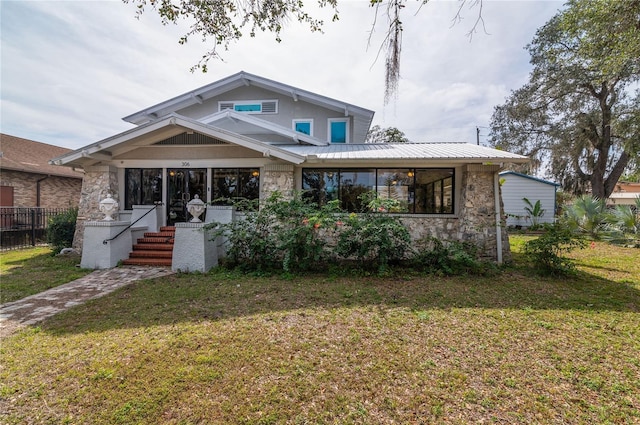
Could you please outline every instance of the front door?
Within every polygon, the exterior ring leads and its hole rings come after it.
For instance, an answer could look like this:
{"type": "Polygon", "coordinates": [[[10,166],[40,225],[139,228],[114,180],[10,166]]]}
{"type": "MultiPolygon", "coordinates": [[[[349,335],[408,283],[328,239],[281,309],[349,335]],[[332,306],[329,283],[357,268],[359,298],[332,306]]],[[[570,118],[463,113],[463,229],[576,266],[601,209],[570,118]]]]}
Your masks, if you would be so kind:
{"type": "Polygon", "coordinates": [[[187,210],[187,204],[196,194],[206,203],[206,187],[207,169],[193,169],[177,168],[175,169],[167,169],[167,225],[173,225],[177,222],[187,222],[189,217],[187,210]]]}

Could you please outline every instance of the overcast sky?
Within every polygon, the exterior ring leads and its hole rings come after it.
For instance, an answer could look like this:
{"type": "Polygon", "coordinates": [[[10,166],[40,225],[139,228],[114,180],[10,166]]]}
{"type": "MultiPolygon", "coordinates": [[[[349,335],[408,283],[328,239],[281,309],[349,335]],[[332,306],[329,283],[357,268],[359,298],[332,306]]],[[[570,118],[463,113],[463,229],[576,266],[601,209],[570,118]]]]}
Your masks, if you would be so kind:
{"type": "Polygon", "coordinates": [[[525,47],[532,39],[536,30],[551,18],[563,5],[561,1],[484,0],[482,13],[488,35],[480,30],[470,41],[466,35],[477,16],[478,9],[463,9],[463,21],[451,26],[459,5],[457,1],[431,1],[418,12],[418,2],[409,2],[405,9],[400,88],[395,102],[384,105],[384,57],[375,61],[384,28],[378,27],[368,50],[367,43],[374,15],[368,0],[339,0],[340,21],[326,23],[324,34],[312,33],[293,21],[282,34],[283,42],[277,43],[271,34],[245,38],[223,53],[224,61],[212,61],[206,74],[188,71],[206,51],[207,45],[195,38],[180,46],[178,40],[188,26],[163,26],[154,11],[148,10],[140,19],[136,19],[135,6],[118,1],[1,1],[1,131],[7,134],[74,149],[114,135],[133,127],[121,118],[155,104],[212,82],[242,70],[376,111],[373,124],[397,127],[412,141],[456,141],[476,143],[476,125],[481,129],[481,143],[485,143],[493,108],[524,83],[531,68],[525,47]]]}

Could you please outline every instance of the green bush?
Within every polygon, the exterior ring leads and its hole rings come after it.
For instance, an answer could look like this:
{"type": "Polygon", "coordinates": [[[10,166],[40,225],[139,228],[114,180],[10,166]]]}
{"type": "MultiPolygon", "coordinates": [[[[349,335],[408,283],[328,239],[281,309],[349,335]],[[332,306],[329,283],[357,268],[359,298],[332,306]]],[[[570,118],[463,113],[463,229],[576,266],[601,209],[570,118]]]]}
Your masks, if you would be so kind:
{"type": "Polygon", "coordinates": [[[558,275],[571,273],[575,271],[575,266],[572,260],[561,255],[567,253],[577,248],[584,248],[586,244],[583,238],[573,233],[570,228],[559,224],[545,224],[543,227],[545,231],[542,235],[535,239],[526,242],[524,246],[524,252],[534,268],[543,274],[558,275]]]}
{"type": "Polygon", "coordinates": [[[398,207],[398,201],[390,199],[380,199],[374,192],[361,195],[360,199],[364,205],[368,205],[367,211],[359,214],[350,214],[342,224],[336,248],[336,253],[343,258],[354,258],[367,268],[377,268],[379,272],[384,272],[391,263],[411,257],[413,253],[410,234],[398,217],[389,215],[389,211],[395,211],[398,207]]]}
{"type": "Polygon", "coordinates": [[[434,238],[428,238],[420,242],[420,248],[413,259],[414,267],[431,273],[449,275],[478,274],[484,274],[492,268],[489,264],[481,261],[477,258],[477,246],[469,242],[449,241],[444,241],[434,238]]]}
{"type": "Polygon", "coordinates": [[[72,208],[49,219],[47,229],[47,243],[52,247],[54,255],[64,248],[71,247],[73,242],[76,225],[78,210],[77,208],[72,208]]]}

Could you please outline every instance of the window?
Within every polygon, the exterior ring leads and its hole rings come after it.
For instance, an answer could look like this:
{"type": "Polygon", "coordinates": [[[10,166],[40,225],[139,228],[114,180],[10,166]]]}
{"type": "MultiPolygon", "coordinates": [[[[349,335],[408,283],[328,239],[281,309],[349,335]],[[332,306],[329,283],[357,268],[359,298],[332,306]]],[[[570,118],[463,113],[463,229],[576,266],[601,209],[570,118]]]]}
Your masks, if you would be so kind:
{"type": "Polygon", "coordinates": [[[294,131],[302,133],[311,136],[313,136],[313,120],[311,119],[300,119],[298,120],[293,120],[293,127],[294,131]]]}
{"type": "Polygon", "coordinates": [[[349,132],[348,119],[344,119],[328,119],[328,125],[329,131],[328,140],[332,143],[348,143],[348,136],[349,132]]]}
{"type": "Polygon", "coordinates": [[[148,169],[142,169],[136,168],[134,169],[125,169],[125,209],[128,210],[132,209],[133,205],[152,205],[156,203],[162,202],[162,169],[158,168],[148,169]]]}
{"type": "Polygon", "coordinates": [[[219,111],[228,110],[232,110],[239,112],[253,114],[278,114],[278,100],[256,100],[254,101],[219,101],[219,111]]]}
{"type": "Polygon", "coordinates": [[[397,200],[399,204],[398,210],[393,212],[424,214],[454,214],[454,181],[455,173],[453,168],[416,169],[412,168],[384,169],[359,169],[304,169],[302,175],[302,188],[306,191],[306,196],[310,197],[319,205],[323,205],[332,200],[339,199],[342,209],[351,212],[362,212],[366,207],[359,198],[364,192],[375,191],[380,198],[397,200]]]}
{"type": "Polygon", "coordinates": [[[213,169],[213,199],[212,203],[216,205],[230,205],[235,201],[243,199],[250,200],[259,199],[260,191],[260,173],[258,168],[241,168],[239,169],[213,169]]]}

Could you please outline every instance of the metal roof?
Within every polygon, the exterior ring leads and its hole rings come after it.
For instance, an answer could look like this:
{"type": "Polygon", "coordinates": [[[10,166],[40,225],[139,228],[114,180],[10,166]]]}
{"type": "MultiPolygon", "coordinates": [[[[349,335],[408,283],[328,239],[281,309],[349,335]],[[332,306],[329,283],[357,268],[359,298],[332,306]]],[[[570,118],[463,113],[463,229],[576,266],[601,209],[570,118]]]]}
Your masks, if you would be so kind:
{"type": "Polygon", "coordinates": [[[387,144],[333,144],[326,146],[289,145],[280,147],[296,154],[306,156],[308,160],[314,157],[321,160],[461,160],[475,162],[508,162],[519,163],[528,162],[528,158],[524,156],[491,148],[465,143],[401,143],[387,144]]]}

